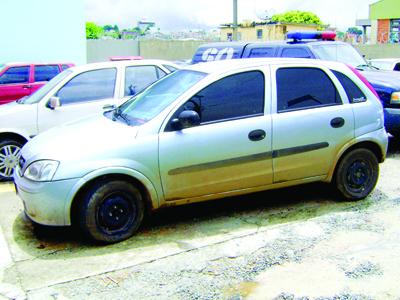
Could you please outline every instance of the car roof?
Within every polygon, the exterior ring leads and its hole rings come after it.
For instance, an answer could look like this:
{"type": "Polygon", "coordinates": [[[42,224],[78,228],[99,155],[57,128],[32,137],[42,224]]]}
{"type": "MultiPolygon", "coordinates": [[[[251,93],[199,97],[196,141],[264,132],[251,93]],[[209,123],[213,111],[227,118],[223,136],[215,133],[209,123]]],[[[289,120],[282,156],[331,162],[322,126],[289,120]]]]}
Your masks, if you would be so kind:
{"type": "Polygon", "coordinates": [[[30,65],[73,65],[73,63],[69,62],[33,62],[35,63],[29,62],[7,62],[2,64],[5,66],[13,66],[30,65]]]}
{"type": "Polygon", "coordinates": [[[241,59],[223,60],[207,62],[201,62],[197,64],[188,66],[182,69],[197,71],[211,74],[212,73],[223,73],[249,67],[259,67],[267,65],[282,64],[297,64],[295,63],[305,64],[311,66],[325,66],[331,68],[331,67],[342,68],[344,64],[337,62],[331,61],[327,61],[312,59],[290,58],[278,58],[275,57],[271,58],[247,58],[241,59]]]}
{"type": "Polygon", "coordinates": [[[199,48],[207,48],[212,47],[217,48],[230,47],[237,48],[235,47],[256,46],[283,46],[316,45],[327,45],[344,44],[348,44],[340,41],[317,40],[303,40],[295,42],[288,40],[285,41],[268,41],[246,42],[218,42],[202,44],[199,48]]]}
{"type": "Polygon", "coordinates": [[[150,59],[144,59],[140,60],[129,60],[115,61],[111,61],[92,63],[87,64],[74,67],[68,69],[77,72],[87,71],[91,70],[108,68],[122,66],[122,67],[129,66],[153,65],[170,65],[178,69],[180,69],[180,67],[169,61],[164,60],[150,59]]]}

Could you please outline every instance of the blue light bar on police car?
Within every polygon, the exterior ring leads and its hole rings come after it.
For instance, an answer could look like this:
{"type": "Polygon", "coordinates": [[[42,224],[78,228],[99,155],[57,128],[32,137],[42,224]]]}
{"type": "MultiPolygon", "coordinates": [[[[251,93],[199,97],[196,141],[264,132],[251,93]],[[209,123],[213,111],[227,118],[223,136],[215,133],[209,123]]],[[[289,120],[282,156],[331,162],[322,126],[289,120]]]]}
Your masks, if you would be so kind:
{"type": "Polygon", "coordinates": [[[311,40],[309,39],[318,40],[334,40],[336,36],[336,33],[331,31],[292,31],[287,33],[287,39],[292,39],[297,41],[304,40],[311,40]]]}

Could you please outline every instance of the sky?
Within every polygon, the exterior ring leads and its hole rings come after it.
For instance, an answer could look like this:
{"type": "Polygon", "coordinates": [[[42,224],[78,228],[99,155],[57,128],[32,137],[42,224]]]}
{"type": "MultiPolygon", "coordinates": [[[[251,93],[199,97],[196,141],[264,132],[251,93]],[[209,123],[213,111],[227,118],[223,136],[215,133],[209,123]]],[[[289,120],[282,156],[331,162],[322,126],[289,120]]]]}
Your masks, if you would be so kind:
{"type": "MultiPolygon", "coordinates": [[[[86,20],[94,22],[100,25],[117,24],[120,29],[136,27],[136,22],[142,20],[155,22],[161,31],[176,31],[194,29],[206,29],[217,28],[220,24],[232,22],[232,0],[107,0],[85,0],[86,12],[86,20]]],[[[238,0],[238,22],[245,20],[258,20],[266,14],[282,13],[291,10],[310,11],[318,15],[324,24],[328,24],[341,30],[354,26],[356,19],[367,19],[369,12],[369,4],[376,2],[378,0],[238,0]]]]}

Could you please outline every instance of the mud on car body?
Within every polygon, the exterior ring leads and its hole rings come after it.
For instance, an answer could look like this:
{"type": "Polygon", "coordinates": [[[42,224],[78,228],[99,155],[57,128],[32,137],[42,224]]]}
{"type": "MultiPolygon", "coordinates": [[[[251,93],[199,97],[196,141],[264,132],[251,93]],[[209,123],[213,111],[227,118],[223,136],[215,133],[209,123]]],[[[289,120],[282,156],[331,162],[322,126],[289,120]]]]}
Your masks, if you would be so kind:
{"type": "Polygon", "coordinates": [[[289,32],[287,35],[288,40],[281,42],[230,42],[212,43],[201,45],[197,50],[192,59],[193,65],[200,62],[229,59],[253,58],[266,57],[289,57],[317,59],[342,62],[358,69],[374,88],[378,94],[384,108],[386,130],[395,136],[400,137],[400,73],[393,71],[386,71],[380,70],[366,62],[364,58],[350,45],[346,43],[335,41],[335,33],[331,32],[289,32]]]}
{"type": "Polygon", "coordinates": [[[20,162],[14,175],[18,194],[23,200],[26,213],[35,223],[66,226],[77,223],[90,238],[107,242],[115,242],[128,238],[138,230],[146,210],[154,210],[161,207],[185,204],[317,181],[334,184],[338,191],[339,199],[356,200],[364,198],[372,191],[378,179],[379,163],[385,160],[388,139],[383,124],[383,108],[373,91],[348,67],[340,63],[298,59],[251,59],[247,60],[222,61],[196,65],[175,72],[157,82],[140,94],[117,108],[87,119],[54,128],[34,138],[24,146],[20,162]]]}

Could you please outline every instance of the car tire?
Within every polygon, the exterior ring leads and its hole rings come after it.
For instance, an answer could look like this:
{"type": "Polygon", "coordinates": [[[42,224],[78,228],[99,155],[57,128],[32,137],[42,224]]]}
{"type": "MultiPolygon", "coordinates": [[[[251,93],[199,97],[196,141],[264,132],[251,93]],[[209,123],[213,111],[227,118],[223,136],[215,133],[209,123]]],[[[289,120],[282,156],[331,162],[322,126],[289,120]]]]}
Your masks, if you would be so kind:
{"type": "Polygon", "coordinates": [[[84,197],[79,209],[79,225],[89,237],[97,241],[109,243],[115,243],[126,239],[132,236],[138,229],[143,219],[144,213],[144,206],[142,194],[136,186],[128,182],[120,180],[110,180],[100,182],[91,187],[84,197]]]}
{"type": "Polygon", "coordinates": [[[337,167],[334,180],[336,187],[342,197],[346,200],[354,201],[363,199],[371,193],[377,182],[379,174],[379,163],[374,153],[367,149],[355,149],[344,156],[337,167]]]}
{"type": "Polygon", "coordinates": [[[19,161],[21,148],[24,144],[19,141],[11,139],[7,139],[0,141],[0,181],[9,181],[13,179],[13,170],[17,165],[19,161]]]}

